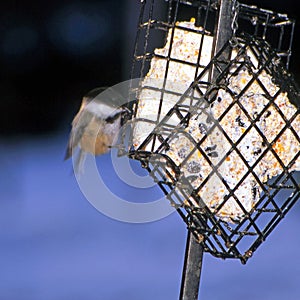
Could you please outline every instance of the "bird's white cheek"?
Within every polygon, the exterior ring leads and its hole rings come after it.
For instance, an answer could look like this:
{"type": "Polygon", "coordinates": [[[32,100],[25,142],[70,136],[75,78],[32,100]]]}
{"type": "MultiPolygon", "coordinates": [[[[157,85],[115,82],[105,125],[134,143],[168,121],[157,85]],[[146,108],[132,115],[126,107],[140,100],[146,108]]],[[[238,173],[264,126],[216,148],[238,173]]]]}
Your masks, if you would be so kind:
{"type": "Polygon", "coordinates": [[[111,136],[111,146],[115,145],[118,139],[119,134],[121,126],[121,117],[114,121],[116,122],[106,124],[106,125],[103,131],[105,135],[111,136]]]}
{"type": "Polygon", "coordinates": [[[89,112],[100,118],[104,119],[115,114],[120,112],[124,110],[123,109],[109,106],[105,104],[94,101],[93,101],[87,105],[85,109],[89,112]]]}

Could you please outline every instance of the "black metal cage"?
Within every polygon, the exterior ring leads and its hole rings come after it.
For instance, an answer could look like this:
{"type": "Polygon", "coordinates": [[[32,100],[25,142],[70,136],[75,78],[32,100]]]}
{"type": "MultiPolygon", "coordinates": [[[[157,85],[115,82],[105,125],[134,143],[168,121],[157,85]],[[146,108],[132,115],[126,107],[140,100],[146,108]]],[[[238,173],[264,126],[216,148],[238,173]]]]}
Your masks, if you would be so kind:
{"type": "Polygon", "coordinates": [[[222,48],[216,50],[216,24],[220,11],[216,1],[151,0],[142,2],[132,72],[132,77],[141,77],[139,88],[131,90],[137,97],[131,122],[132,129],[125,147],[129,156],[140,161],[158,184],[206,251],[220,258],[239,258],[244,264],[300,197],[299,173],[300,167],[300,115],[299,90],[287,69],[290,59],[294,22],[285,15],[242,4],[235,6],[232,27],[234,38],[228,40],[222,48]]]}
{"type": "MultiPolygon", "coordinates": [[[[215,32],[216,28],[216,21],[219,12],[219,8],[216,0],[193,0],[189,1],[179,0],[146,0],[141,2],[141,6],[133,61],[132,78],[141,78],[145,76],[149,69],[150,60],[155,56],[154,49],[161,47],[166,43],[167,33],[171,29],[173,34],[175,29],[180,27],[177,22],[192,19],[197,27],[202,27],[202,29],[194,29],[184,28],[184,30],[194,32],[199,34],[199,42],[204,34],[212,36],[215,32]]],[[[238,18],[238,33],[246,32],[253,36],[260,37],[269,42],[276,51],[278,55],[282,57],[283,63],[288,67],[290,60],[295,21],[289,18],[286,14],[282,14],[252,6],[240,4],[238,18]]],[[[203,44],[200,43],[198,56],[200,60],[203,44]]],[[[162,58],[168,60],[173,60],[169,53],[162,58]]],[[[188,62],[182,61],[183,65],[188,62]]],[[[166,67],[166,73],[168,72],[166,67]]]]}

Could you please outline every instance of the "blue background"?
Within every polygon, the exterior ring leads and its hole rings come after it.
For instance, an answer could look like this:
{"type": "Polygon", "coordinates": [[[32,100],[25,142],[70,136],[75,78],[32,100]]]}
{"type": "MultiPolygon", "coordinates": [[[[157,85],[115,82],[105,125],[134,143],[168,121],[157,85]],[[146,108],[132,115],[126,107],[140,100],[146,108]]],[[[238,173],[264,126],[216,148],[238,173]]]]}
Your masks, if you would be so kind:
{"type": "MultiPolygon", "coordinates": [[[[0,299],[24,300],[57,299],[57,300],[80,299],[129,299],[178,299],[185,246],[186,232],[184,223],[176,213],[156,222],[145,224],[129,224],[113,220],[99,213],[83,196],[71,171],[71,162],[62,162],[67,137],[67,133],[36,139],[18,140],[0,143],[1,150],[0,251],[0,299]]],[[[200,299],[298,299],[300,294],[300,266],[299,203],[259,248],[245,266],[238,261],[232,260],[223,261],[205,253],[201,284],[200,299]]],[[[111,158],[106,154],[98,159],[99,169],[111,158]]],[[[136,201],[136,194],[133,188],[128,188],[129,197],[136,201]]],[[[116,183],[116,192],[121,187],[116,183]]]]}

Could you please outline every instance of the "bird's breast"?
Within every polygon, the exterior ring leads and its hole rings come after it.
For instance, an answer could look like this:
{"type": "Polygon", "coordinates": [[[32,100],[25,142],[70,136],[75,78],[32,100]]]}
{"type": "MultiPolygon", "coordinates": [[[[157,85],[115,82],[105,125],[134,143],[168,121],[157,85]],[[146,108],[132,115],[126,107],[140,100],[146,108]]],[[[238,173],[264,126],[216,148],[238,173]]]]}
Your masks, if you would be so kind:
{"type": "Polygon", "coordinates": [[[114,130],[109,130],[113,127],[109,124],[105,124],[107,123],[103,120],[94,118],[89,124],[84,131],[80,142],[80,146],[83,151],[91,153],[95,155],[100,155],[106,153],[110,150],[110,146],[112,146],[115,138],[118,132],[114,130]]]}

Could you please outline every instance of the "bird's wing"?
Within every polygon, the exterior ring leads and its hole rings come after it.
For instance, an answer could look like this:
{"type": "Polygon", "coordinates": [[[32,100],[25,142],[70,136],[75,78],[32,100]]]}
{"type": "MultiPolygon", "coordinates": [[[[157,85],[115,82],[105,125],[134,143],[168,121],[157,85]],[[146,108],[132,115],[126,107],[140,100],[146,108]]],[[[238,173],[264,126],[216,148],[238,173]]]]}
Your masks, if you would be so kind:
{"type": "Polygon", "coordinates": [[[93,114],[85,110],[87,101],[83,98],[82,104],[79,111],[72,121],[72,128],[69,139],[67,147],[65,156],[65,160],[66,160],[72,156],[72,152],[73,150],[78,144],[83,134],[85,129],[91,121],[93,117],[93,114]]]}

